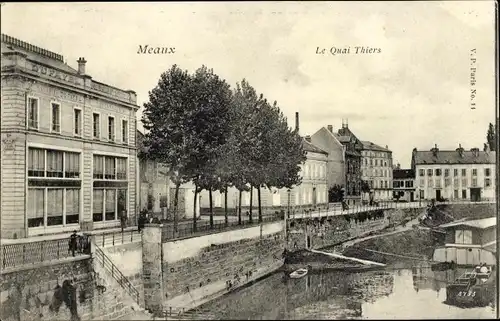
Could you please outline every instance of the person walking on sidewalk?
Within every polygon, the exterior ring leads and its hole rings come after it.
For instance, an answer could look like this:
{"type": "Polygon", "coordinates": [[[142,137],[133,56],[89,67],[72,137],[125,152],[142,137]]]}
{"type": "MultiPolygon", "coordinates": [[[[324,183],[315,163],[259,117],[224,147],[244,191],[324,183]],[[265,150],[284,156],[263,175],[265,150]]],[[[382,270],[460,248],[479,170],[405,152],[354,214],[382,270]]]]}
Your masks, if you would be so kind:
{"type": "Polygon", "coordinates": [[[125,212],[126,211],[122,211],[121,215],[120,216],[121,230],[122,234],[124,231],[125,226],[126,228],[126,222],[127,218],[125,212]]]}
{"type": "Polygon", "coordinates": [[[69,250],[72,254],[73,257],[75,257],[75,252],[77,248],[78,238],[77,232],[78,231],[74,230],[72,235],[70,237],[69,246],[69,250]]]}

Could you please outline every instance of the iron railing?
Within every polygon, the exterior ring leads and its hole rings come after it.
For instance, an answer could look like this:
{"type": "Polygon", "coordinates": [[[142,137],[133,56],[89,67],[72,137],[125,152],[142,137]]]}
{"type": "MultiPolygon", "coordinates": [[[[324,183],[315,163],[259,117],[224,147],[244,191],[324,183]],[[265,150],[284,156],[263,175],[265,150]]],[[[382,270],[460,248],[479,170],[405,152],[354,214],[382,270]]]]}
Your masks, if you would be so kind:
{"type": "MultiPolygon", "coordinates": [[[[73,256],[73,253],[70,246],[70,242],[71,238],[62,238],[64,239],[47,240],[30,242],[26,242],[14,244],[1,244],[1,265],[3,269],[19,267],[68,258],[73,256]]],[[[87,235],[77,236],[77,242],[74,256],[84,255],[90,254],[90,244],[87,235]]]]}
{"type": "Polygon", "coordinates": [[[95,258],[97,259],[98,263],[102,265],[117,282],[132,298],[140,307],[140,293],[133,285],[127,277],[123,275],[123,274],[106,254],[102,250],[100,247],[94,244],[95,246],[95,258]]]}
{"type": "Polygon", "coordinates": [[[111,232],[99,234],[95,234],[93,235],[96,244],[103,248],[105,247],[119,245],[132,243],[141,241],[141,233],[136,230],[127,230],[129,231],[117,232],[111,232]]]}
{"type": "MultiPolygon", "coordinates": [[[[163,224],[162,233],[162,240],[163,242],[176,239],[210,234],[215,233],[219,233],[225,231],[246,228],[259,225],[258,218],[253,218],[251,222],[248,218],[242,219],[241,223],[236,220],[232,220],[227,222],[218,220],[214,222],[212,227],[208,221],[197,221],[196,230],[194,228],[192,223],[183,224],[179,224],[177,228],[177,232],[174,231],[174,226],[171,224],[163,224]]],[[[262,223],[280,221],[285,218],[281,215],[267,215],[262,217],[262,223]]]]}

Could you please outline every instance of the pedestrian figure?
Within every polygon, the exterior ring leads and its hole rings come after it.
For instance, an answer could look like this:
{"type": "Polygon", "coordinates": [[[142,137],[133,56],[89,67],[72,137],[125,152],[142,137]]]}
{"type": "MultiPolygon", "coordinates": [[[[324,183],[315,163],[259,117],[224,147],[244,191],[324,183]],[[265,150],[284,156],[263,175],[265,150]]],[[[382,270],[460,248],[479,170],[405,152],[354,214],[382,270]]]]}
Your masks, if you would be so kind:
{"type": "Polygon", "coordinates": [[[144,227],[146,219],[144,215],[145,214],[140,214],[138,221],[138,231],[141,232],[141,231],[144,227]]]}
{"type": "Polygon", "coordinates": [[[78,238],[77,232],[78,231],[74,230],[72,235],[70,237],[69,246],[69,250],[72,254],[73,258],[75,256],[75,252],[77,248],[77,244],[78,238]]]}
{"type": "Polygon", "coordinates": [[[127,217],[126,216],[125,211],[122,211],[121,215],[120,216],[121,230],[122,234],[124,231],[125,226],[126,228],[126,221],[127,217]]]}

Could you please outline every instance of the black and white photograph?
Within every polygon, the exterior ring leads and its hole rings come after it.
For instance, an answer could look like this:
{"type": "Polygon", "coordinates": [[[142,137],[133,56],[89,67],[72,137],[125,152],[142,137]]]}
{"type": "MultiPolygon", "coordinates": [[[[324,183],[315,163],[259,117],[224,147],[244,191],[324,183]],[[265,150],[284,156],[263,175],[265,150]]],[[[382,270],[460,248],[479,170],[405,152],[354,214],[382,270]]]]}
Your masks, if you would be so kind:
{"type": "Polygon", "coordinates": [[[0,321],[177,320],[340,320],[499,319],[498,225],[500,209],[498,63],[498,2],[493,0],[465,1],[366,1],[0,2],[1,29],[0,182],[0,321]]]}

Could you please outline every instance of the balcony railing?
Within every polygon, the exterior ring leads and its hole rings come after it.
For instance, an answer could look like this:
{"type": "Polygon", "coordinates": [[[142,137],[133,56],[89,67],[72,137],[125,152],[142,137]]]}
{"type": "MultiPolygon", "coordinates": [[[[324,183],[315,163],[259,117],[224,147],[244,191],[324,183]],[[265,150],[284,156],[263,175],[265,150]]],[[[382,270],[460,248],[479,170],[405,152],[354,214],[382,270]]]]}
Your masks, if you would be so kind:
{"type": "MultiPolygon", "coordinates": [[[[11,244],[5,244],[1,245],[1,263],[2,269],[27,266],[52,261],[68,258],[74,256],[70,246],[70,238],[65,238],[63,239],[49,240],[11,244]]],[[[75,251],[75,256],[90,254],[90,248],[88,236],[78,236],[75,251]]]]}

